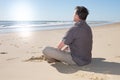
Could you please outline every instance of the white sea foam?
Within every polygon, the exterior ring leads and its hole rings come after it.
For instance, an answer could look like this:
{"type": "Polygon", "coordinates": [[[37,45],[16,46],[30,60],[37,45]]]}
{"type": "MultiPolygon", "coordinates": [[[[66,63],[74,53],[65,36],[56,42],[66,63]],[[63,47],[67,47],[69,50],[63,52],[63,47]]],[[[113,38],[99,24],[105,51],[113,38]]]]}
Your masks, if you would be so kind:
{"type": "MultiPolygon", "coordinates": [[[[29,31],[44,30],[59,29],[65,28],[69,28],[75,23],[71,21],[33,21],[19,22],[9,21],[5,21],[1,22],[0,20],[0,33],[16,32],[23,31],[28,31],[29,29],[29,31]]],[[[109,22],[101,21],[88,21],[88,24],[91,26],[96,26],[108,23],[109,22]]]]}
{"type": "Polygon", "coordinates": [[[38,24],[30,24],[32,23],[28,24],[29,23],[25,24],[16,24],[8,26],[2,25],[0,25],[0,29],[5,29],[6,27],[6,29],[19,28],[24,28],[37,27],[43,27],[56,26],[63,26],[73,24],[73,22],[48,22],[50,23],[46,23],[42,24],[44,23],[40,24],[42,23],[38,24]]]}

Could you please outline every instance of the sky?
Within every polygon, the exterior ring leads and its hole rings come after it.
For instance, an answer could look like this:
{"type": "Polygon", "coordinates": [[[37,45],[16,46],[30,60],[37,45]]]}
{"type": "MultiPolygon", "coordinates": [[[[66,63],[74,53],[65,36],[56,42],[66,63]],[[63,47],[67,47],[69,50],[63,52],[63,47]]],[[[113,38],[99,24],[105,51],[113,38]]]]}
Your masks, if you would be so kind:
{"type": "Polygon", "coordinates": [[[0,0],[0,20],[24,20],[22,21],[30,20],[34,21],[41,20],[56,20],[69,21],[73,20],[73,16],[74,10],[76,6],[84,6],[88,9],[90,14],[88,16],[87,20],[92,21],[120,21],[120,0],[0,0]]]}

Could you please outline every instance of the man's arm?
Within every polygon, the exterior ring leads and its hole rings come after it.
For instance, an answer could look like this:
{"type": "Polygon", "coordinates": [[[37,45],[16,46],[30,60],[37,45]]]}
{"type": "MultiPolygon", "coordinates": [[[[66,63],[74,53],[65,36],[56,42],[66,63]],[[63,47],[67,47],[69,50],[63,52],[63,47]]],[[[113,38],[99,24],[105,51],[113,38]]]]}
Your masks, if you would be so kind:
{"type": "Polygon", "coordinates": [[[67,44],[68,45],[71,44],[74,39],[73,35],[75,32],[75,28],[73,27],[71,28],[70,28],[66,34],[61,42],[59,43],[58,48],[60,50],[67,50],[68,48],[67,44]]]}
{"type": "Polygon", "coordinates": [[[66,46],[67,46],[66,43],[65,45],[63,41],[61,41],[58,46],[58,49],[61,50],[66,46]]]}

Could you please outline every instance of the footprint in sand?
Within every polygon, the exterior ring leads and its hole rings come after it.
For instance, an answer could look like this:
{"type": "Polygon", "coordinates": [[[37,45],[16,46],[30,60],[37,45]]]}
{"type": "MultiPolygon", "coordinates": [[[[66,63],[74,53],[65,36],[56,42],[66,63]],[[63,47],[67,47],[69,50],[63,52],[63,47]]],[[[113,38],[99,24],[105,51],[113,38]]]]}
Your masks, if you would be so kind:
{"type": "Polygon", "coordinates": [[[108,76],[103,74],[91,73],[87,73],[81,72],[74,75],[75,78],[84,78],[88,80],[107,80],[108,78],[108,76]]]}
{"type": "Polygon", "coordinates": [[[46,59],[44,55],[43,55],[39,57],[36,57],[32,56],[32,57],[26,60],[24,60],[25,62],[32,61],[41,61],[39,62],[44,61],[46,61],[46,59]]]}
{"type": "Polygon", "coordinates": [[[14,45],[14,47],[19,48],[19,46],[18,45],[14,45]]]}
{"type": "Polygon", "coordinates": [[[10,45],[15,47],[18,48],[19,48],[19,46],[15,44],[10,44],[10,45]]]}
{"type": "Polygon", "coordinates": [[[119,58],[120,60],[120,56],[115,56],[115,58],[119,58]]]}
{"type": "Polygon", "coordinates": [[[43,48],[42,45],[41,47],[37,47],[39,48],[43,48]]]}
{"type": "Polygon", "coordinates": [[[7,61],[12,60],[19,58],[20,57],[14,57],[16,58],[11,58],[7,59],[7,61]]]}
{"type": "Polygon", "coordinates": [[[111,46],[111,44],[106,44],[109,46],[111,46]]]}
{"type": "Polygon", "coordinates": [[[30,52],[33,54],[40,53],[38,52],[30,52]]]}
{"type": "Polygon", "coordinates": [[[0,54],[7,54],[7,52],[0,52],[0,54]]]}

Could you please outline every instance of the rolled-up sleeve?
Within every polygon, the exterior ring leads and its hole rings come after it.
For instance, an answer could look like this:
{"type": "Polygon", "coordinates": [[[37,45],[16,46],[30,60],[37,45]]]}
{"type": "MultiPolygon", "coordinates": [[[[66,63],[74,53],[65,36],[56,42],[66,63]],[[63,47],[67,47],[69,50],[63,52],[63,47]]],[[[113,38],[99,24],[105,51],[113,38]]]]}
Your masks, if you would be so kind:
{"type": "Polygon", "coordinates": [[[76,31],[74,27],[72,27],[72,29],[71,27],[63,38],[63,40],[64,44],[69,45],[74,41],[75,37],[75,33],[76,31]]]}

